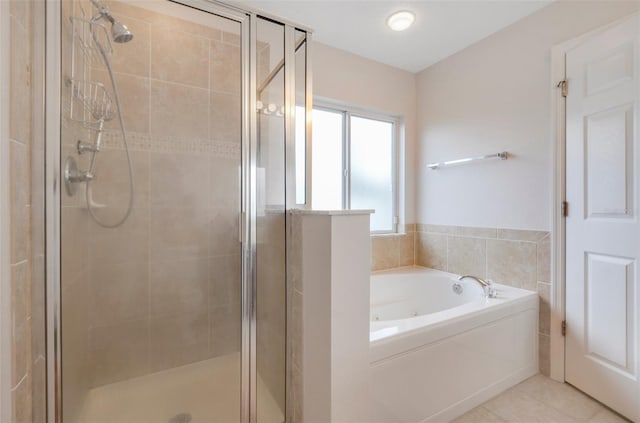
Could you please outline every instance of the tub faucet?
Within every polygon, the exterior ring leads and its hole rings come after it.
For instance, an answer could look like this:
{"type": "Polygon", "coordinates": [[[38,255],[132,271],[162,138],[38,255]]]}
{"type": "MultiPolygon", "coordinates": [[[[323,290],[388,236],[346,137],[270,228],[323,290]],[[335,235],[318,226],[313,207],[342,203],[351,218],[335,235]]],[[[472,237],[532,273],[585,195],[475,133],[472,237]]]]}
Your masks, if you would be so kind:
{"type": "Polygon", "coordinates": [[[472,279],[479,283],[483,288],[486,297],[491,298],[497,298],[497,293],[496,289],[492,286],[492,282],[489,280],[485,280],[476,276],[470,275],[463,275],[458,278],[459,282],[460,281],[466,278],[472,279]]]}

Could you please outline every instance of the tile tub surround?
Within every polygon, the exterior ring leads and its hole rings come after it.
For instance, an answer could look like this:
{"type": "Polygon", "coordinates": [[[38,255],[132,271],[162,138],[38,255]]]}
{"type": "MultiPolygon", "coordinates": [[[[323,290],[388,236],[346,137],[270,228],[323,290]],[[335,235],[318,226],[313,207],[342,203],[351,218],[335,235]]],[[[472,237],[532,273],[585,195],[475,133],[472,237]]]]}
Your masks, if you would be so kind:
{"type": "Polygon", "coordinates": [[[418,224],[416,229],[415,264],[459,274],[470,274],[489,279],[497,283],[523,288],[538,292],[540,297],[539,320],[539,356],[541,373],[549,375],[549,361],[550,311],[549,302],[551,285],[550,262],[550,233],[545,231],[540,231],[452,226],[423,224],[418,224]]]}
{"type": "Polygon", "coordinates": [[[544,231],[515,230],[511,229],[485,228],[418,224],[416,235],[416,264],[458,274],[470,274],[491,279],[496,282],[536,291],[538,282],[550,283],[549,263],[550,259],[549,233],[544,231]]]}
{"type": "Polygon", "coordinates": [[[539,328],[540,370],[544,375],[549,375],[550,359],[550,296],[551,292],[550,251],[550,233],[545,231],[539,231],[423,224],[408,224],[403,227],[404,233],[371,236],[372,264],[372,271],[415,265],[423,266],[458,274],[470,274],[493,280],[494,282],[527,289],[538,292],[540,298],[539,319],[539,328]]]}
{"type": "MultiPolygon", "coordinates": [[[[231,34],[121,2],[108,1],[114,16],[129,26],[136,36],[129,44],[114,44],[113,64],[120,93],[135,177],[136,198],[131,216],[119,229],[100,228],[87,214],[82,187],[74,198],[63,194],[62,222],[63,326],[65,420],[73,421],[93,388],[240,351],[240,245],[236,238],[239,200],[240,130],[240,48],[231,34]],[[187,73],[185,67],[198,70],[187,73]],[[214,124],[222,119],[225,125],[214,124]]],[[[128,200],[128,174],[121,136],[117,130],[105,133],[103,149],[98,155],[92,201],[108,206],[94,209],[98,217],[111,223],[124,214],[128,200]]],[[[73,154],[82,170],[87,168],[87,154],[80,156],[73,150],[76,139],[91,140],[94,135],[66,118],[63,122],[63,158],[73,154]]],[[[96,65],[89,72],[96,81],[109,81],[107,71],[96,65]]],[[[65,0],[63,4],[66,17],[82,2],[65,0]]],[[[70,49],[63,48],[63,63],[68,66],[70,49]]],[[[65,24],[63,42],[69,43],[69,26],[65,24]]],[[[117,129],[116,119],[108,123],[110,129],[117,129]]],[[[63,85],[63,96],[70,95],[63,85]]]]}
{"type": "Polygon", "coordinates": [[[399,233],[393,234],[375,234],[371,236],[371,270],[376,271],[405,266],[412,266],[415,262],[415,224],[409,224],[405,225],[401,225],[399,233]]]}

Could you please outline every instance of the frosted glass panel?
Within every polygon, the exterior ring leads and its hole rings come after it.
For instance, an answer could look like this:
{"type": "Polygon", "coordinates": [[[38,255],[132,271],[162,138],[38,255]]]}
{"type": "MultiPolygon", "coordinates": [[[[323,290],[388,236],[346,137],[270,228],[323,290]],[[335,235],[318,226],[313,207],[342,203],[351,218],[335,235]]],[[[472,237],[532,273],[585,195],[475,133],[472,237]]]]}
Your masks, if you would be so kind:
{"type": "Polygon", "coordinates": [[[312,178],[313,182],[312,203],[314,209],[343,209],[343,189],[342,185],[343,163],[343,113],[314,109],[313,113],[312,144],[312,178]]]}
{"type": "Polygon", "coordinates": [[[374,209],[375,213],[371,216],[371,231],[391,231],[393,227],[393,123],[353,116],[350,121],[351,143],[351,209],[374,209]]]}

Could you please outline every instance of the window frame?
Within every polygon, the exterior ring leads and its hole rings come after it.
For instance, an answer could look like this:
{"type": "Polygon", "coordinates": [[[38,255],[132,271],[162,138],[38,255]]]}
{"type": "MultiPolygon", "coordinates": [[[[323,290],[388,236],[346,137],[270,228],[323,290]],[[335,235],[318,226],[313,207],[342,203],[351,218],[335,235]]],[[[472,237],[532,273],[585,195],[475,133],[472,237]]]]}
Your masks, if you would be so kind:
{"type": "Polygon", "coordinates": [[[399,232],[399,191],[400,165],[399,158],[402,118],[391,114],[369,110],[352,106],[324,101],[314,101],[312,109],[340,114],[343,120],[342,139],[342,209],[351,211],[351,118],[356,117],[388,123],[392,124],[391,161],[392,195],[392,218],[390,230],[371,230],[370,234],[395,234],[399,232]]]}

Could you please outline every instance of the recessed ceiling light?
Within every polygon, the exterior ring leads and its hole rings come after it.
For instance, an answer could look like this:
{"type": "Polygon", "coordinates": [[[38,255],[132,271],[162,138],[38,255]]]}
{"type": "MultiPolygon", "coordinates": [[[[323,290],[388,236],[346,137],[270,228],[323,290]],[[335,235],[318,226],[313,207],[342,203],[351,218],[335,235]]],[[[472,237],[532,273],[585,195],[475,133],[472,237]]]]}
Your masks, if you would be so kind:
{"type": "Polygon", "coordinates": [[[387,24],[392,30],[397,31],[401,31],[405,30],[411,26],[415,19],[415,13],[408,11],[399,11],[394,13],[387,18],[387,24]]]}

